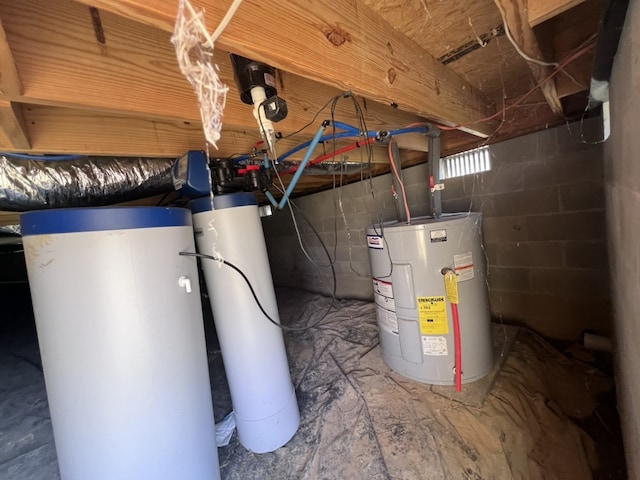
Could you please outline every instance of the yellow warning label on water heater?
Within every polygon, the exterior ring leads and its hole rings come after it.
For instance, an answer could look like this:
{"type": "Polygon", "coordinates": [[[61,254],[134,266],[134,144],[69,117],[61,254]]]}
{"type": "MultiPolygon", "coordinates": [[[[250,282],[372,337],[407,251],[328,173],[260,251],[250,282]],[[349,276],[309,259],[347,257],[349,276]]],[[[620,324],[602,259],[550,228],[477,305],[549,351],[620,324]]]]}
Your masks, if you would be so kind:
{"type": "Polygon", "coordinates": [[[445,335],[449,333],[446,298],[443,296],[435,296],[431,297],[417,297],[419,311],[420,329],[422,335],[445,335]]]}

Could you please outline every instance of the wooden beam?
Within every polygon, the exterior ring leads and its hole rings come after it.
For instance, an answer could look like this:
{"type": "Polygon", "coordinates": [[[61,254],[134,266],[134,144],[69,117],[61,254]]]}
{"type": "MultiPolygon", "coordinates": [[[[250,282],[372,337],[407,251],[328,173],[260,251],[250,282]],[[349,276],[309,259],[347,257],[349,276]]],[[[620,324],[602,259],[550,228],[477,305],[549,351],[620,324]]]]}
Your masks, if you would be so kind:
{"type": "Polygon", "coordinates": [[[5,138],[6,146],[16,150],[23,151],[29,150],[32,147],[29,139],[29,132],[25,123],[20,105],[15,103],[0,100],[0,131],[5,138]]]}
{"type": "MultiPolygon", "coordinates": [[[[526,16],[526,0],[494,0],[505,22],[505,26],[509,31],[514,41],[525,54],[532,58],[540,60],[544,57],[533,30],[528,23],[526,16]]],[[[562,115],[562,107],[556,91],[555,78],[545,82],[540,88],[553,112],[558,115],[562,115]]],[[[551,72],[550,67],[541,65],[535,62],[527,61],[532,74],[536,82],[542,82],[551,72]]]]}
{"type": "MultiPolygon", "coordinates": [[[[189,150],[201,150],[206,148],[200,123],[188,123],[165,120],[153,120],[67,108],[35,105],[25,105],[23,109],[26,123],[29,125],[32,145],[30,149],[8,145],[2,145],[8,151],[27,151],[35,153],[83,154],[101,156],[124,156],[177,157],[189,150]]],[[[254,144],[259,138],[257,132],[230,130],[225,127],[219,146],[220,150],[210,149],[210,155],[225,157],[237,153],[251,152],[254,144]]],[[[278,153],[283,153],[307,140],[306,135],[297,135],[278,142],[278,153]]],[[[388,163],[385,147],[375,147],[373,162],[388,163]]],[[[318,145],[314,158],[332,150],[333,142],[318,145]]],[[[304,155],[305,149],[287,159],[291,161],[300,161],[304,155]]],[[[349,153],[352,161],[358,161],[360,157],[360,150],[355,150],[349,153]]],[[[353,141],[342,140],[336,143],[339,148],[353,141]]]]}
{"type": "Polygon", "coordinates": [[[527,17],[529,25],[533,27],[542,23],[576,6],[585,1],[586,0],[527,0],[527,17]]]}
{"type": "MultiPolygon", "coordinates": [[[[178,70],[169,34],[106,12],[100,16],[105,35],[104,45],[97,42],[87,7],[69,0],[17,2],[1,0],[0,14],[9,20],[7,32],[15,47],[14,52],[23,77],[26,90],[24,95],[4,96],[8,99],[25,103],[85,109],[119,115],[124,114],[162,120],[200,122],[200,114],[191,87],[178,70]]],[[[341,91],[282,71],[277,86],[289,105],[289,117],[275,126],[285,134],[294,132],[310,122],[318,110],[341,91]]],[[[230,87],[224,118],[225,128],[257,130],[251,107],[241,103],[234,81],[228,55],[216,49],[216,60],[220,66],[221,79],[230,87]]],[[[365,102],[363,107],[369,128],[376,130],[402,126],[423,120],[418,117],[375,102],[365,102]]],[[[338,102],[336,117],[348,123],[356,122],[352,102],[348,99],[338,102]]],[[[415,141],[408,148],[421,149],[425,142],[415,141]]],[[[330,116],[327,108],[314,126],[330,116]]]]}
{"type": "MultiPolygon", "coordinates": [[[[564,14],[558,16],[538,28],[548,25],[552,28],[553,48],[557,59],[565,58],[585,44],[593,32],[598,32],[602,8],[602,0],[587,0],[564,14]]],[[[556,84],[559,96],[563,98],[589,89],[595,54],[595,49],[565,67],[556,77],[556,84]]]]}
{"type": "MultiPolygon", "coordinates": [[[[230,24],[218,40],[217,47],[258,60],[309,79],[345,90],[351,90],[368,98],[389,105],[397,105],[400,109],[447,124],[460,124],[470,131],[485,136],[491,133],[493,125],[478,121],[495,111],[493,103],[477,89],[437,61],[434,57],[387,23],[360,0],[336,0],[329,5],[303,0],[273,0],[266,9],[263,2],[248,0],[243,3],[230,24]]],[[[171,32],[173,28],[178,4],[177,0],[78,0],[84,3],[171,32]]],[[[218,2],[193,2],[205,8],[208,27],[213,30],[228,9],[230,1],[218,2]]]]}
{"type": "Polygon", "coordinates": [[[22,86],[18,72],[15,63],[12,51],[11,50],[2,21],[0,19],[0,94],[5,95],[20,95],[22,92],[22,86]]]}
{"type": "Polygon", "coordinates": [[[18,225],[20,222],[20,214],[13,212],[8,212],[0,211],[0,226],[14,225],[18,225]]]}

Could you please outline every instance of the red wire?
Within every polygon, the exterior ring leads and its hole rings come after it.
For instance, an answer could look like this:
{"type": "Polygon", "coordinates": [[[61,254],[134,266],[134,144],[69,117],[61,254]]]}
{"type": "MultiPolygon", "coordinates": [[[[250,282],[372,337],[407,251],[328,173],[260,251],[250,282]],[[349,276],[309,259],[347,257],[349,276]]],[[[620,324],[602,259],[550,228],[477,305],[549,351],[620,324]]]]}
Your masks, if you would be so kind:
{"type": "MultiPolygon", "coordinates": [[[[523,102],[539,88],[545,83],[562,71],[563,68],[585,54],[597,45],[593,43],[584,47],[562,60],[554,70],[546,77],[541,80],[531,89],[516,101],[490,116],[476,120],[470,124],[473,125],[492,120],[502,115],[511,109],[517,106],[523,102]]],[[[454,126],[448,126],[438,125],[438,128],[445,131],[456,130],[463,126],[459,124],[454,126]]]]}
{"type": "Polygon", "coordinates": [[[451,306],[453,319],[455,350],[455,387],[457,392],[462,391],[462,355],[461,340],[459,316],[458,305],[452,302],[451,306]]]}
{"type": "MultiPolygon", "coordinates": [[[[361,141],[355,143],[342,148],[331,153],[320,156],[308,162],[307,166],[316,164],[321,162],[335,157],[341,154],[372,143],[376,141],[376,137],[370,137],[365,140],[361,141]]],[[[281,172],[280,171],[280,175],[286,175],[295,173],[299,169],[299,165],[297,165],[281,172]]]]}

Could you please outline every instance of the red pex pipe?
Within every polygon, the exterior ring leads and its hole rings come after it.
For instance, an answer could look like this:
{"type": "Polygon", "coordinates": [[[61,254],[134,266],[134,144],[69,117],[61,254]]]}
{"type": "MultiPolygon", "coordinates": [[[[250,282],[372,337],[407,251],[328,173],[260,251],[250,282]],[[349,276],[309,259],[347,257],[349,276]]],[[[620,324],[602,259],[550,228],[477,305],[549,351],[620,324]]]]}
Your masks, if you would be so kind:
{"type": "Polygon", "coordinates": [[[457,392],[461,392],[462,388],[462,355],[461,342],[460,327],[458,305],[452,302],[451,306],[453,319],[455,350],[455,387],[457,392]]]}
{"type": "MultiPolygon", "coordinates": [[[[307,166],[316,164],[355,149],[376,142],[376,137],[370,137],[365,140],[356,142],[353,144],[342,148],[331,153],[320,156],[308,162],[307,166]]],[[[280,172],[280,175],[286,175],[295,173],[299,167],[295,166],[280,172]]]]}

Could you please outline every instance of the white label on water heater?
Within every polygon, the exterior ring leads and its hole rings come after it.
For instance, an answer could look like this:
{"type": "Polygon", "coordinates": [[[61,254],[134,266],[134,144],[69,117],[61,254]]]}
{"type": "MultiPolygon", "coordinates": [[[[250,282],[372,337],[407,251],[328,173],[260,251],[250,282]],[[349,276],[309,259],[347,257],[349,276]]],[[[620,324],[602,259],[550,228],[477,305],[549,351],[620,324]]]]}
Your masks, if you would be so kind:
{"type": "Polygon", "coordinates": [[[378,323],[381,329],[394,334],[398,335],[398,323],[396,313],[392,312],[378,306],[377,311],[378,323]]]}
{"type": "Polygon", "coordinates": [[[462,254],[454,255],[454,266],[457,277],[458,282],[470,280],[474,278],[474,265],[472,252],[467,252],[462,254]]]}
{"type": "Polygon", "coordinates": [[[367,235],[367,244],[369,248],[378,249],[384,249],[384,245],[382,237],[375,235],[367,235]]]}
{"type": "Polygon", "coordinates": [[[373,287],[378,321],[380,328],[391,333],[398,334],[398,325],[396,313],[395,301],[393,295],[393,290],[392,283],[373,278],[373,287]]]}
{"type": "Polygon", "coordinates": [[[446,229],[443,229],[439,230],[431,230],[430,233],[430,240],[432,243],[439,242],[443,242],[447,241],[447,234],[446,229]]]}
{"type": "Polygon", "coordinates": [[[448,356],[448,351],[447,346],[446,337],[440,336],[422,336],[423,354],[433,356],[448,356]]]}

